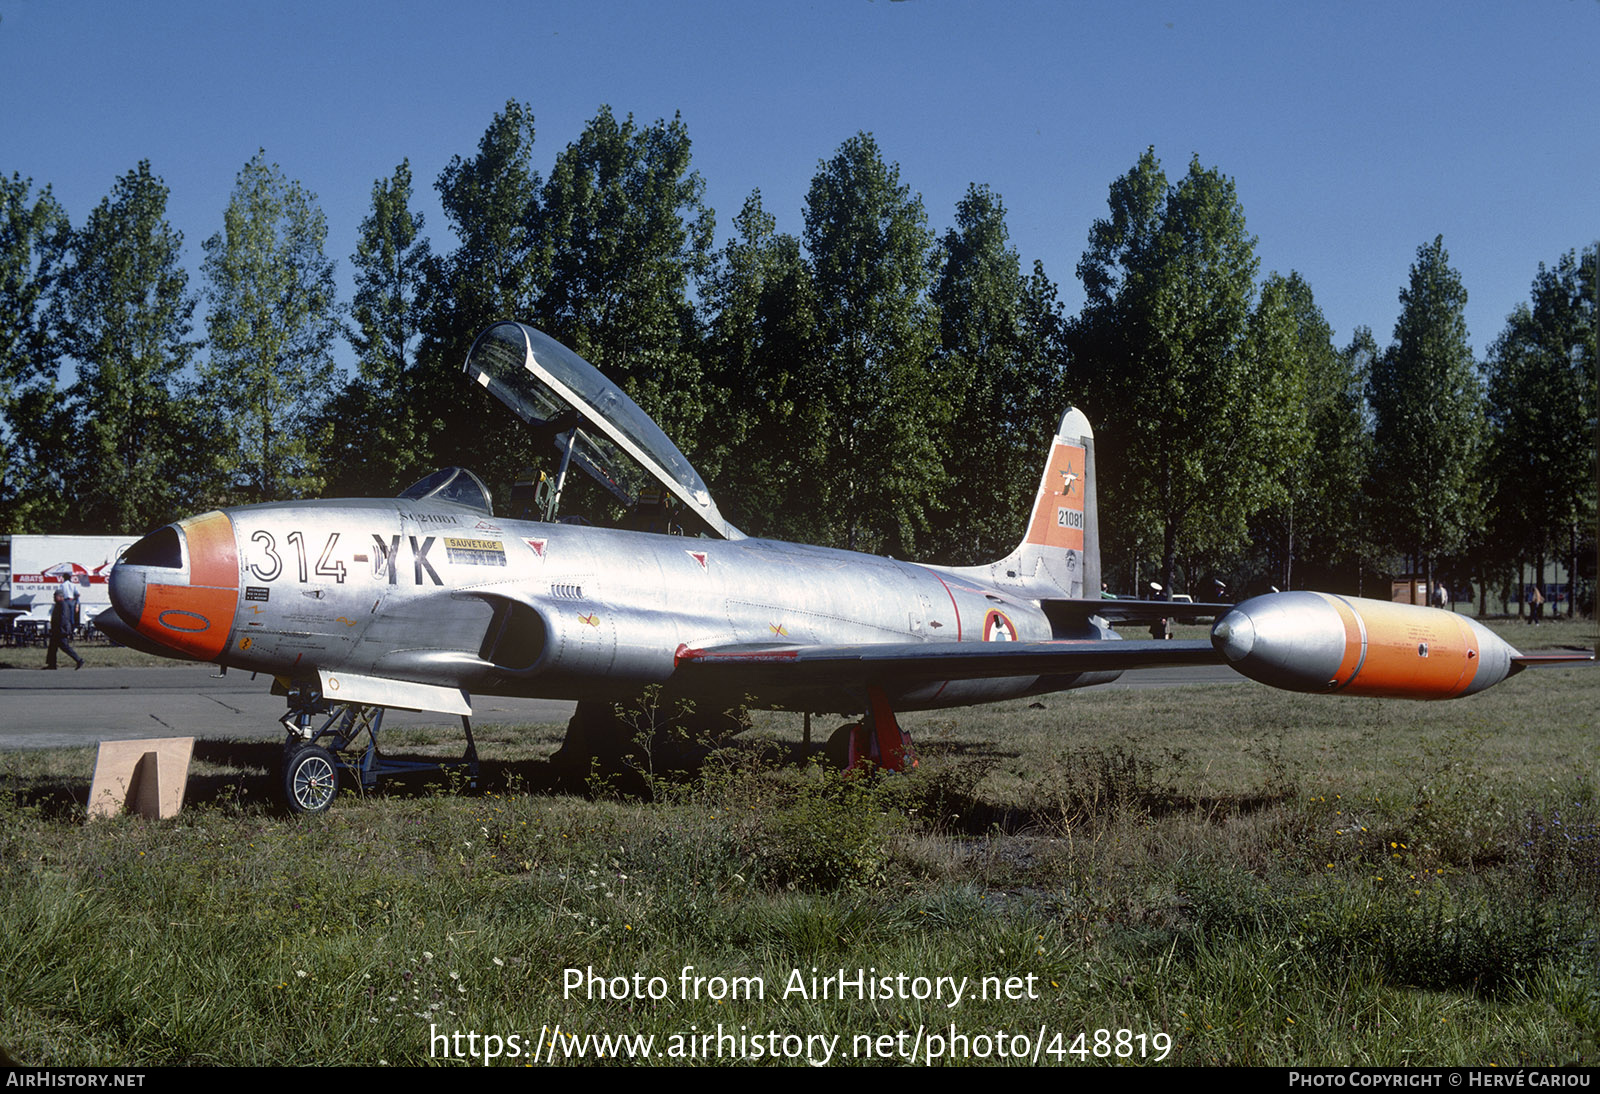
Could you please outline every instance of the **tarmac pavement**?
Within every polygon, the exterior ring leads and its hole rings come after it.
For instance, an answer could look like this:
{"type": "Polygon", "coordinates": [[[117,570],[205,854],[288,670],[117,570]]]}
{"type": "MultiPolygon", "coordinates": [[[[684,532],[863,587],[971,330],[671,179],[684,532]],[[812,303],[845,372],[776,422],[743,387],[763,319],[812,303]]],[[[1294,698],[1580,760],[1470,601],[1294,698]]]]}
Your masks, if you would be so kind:
{"type": "MultiPolygon", "coordinates": [[[[0,669],[0,750],[85,746],[101,741],[166,736],[281,739],[285,733],[277,721],[287,710],[284,697],[270,695],[271,678],[235,671],[220,676],[215,665],[175,665],[171,667],[72,669],[68,660],[64,669],[0,669]]],[[[473,725],[493,723],[566,723],[576,704],[567,701],[473,697],[473,725]]],[[[451,715],[394,710],[385,715],[385,728],[404,726],[440,726],[459,730],[459,719],[451,715]]]]}
{"type": "MultiPolygon", "coordinates": [[[[165,736],[221,738],[281,739],[285,699],[270,695],[270,678],[236,671],[221,676],[212,664],[141,668],[103,668],[91,664],[82,670],[0,669],[0,751],[93,745],[99,741],[165,736]]],[[[576,705],[570,701],[473,696],[473,725],[566,723],[576,705]]],[[[1243,678],[1223,666],[1148,669],[1125,673],[1111,688],[1167,687],[1190,684],[1242,682],[1243,678]]],[[[425,712],[390,711],[384,727],[433,726],[459,730],[459,720],[454,716],[425,712]]]]}

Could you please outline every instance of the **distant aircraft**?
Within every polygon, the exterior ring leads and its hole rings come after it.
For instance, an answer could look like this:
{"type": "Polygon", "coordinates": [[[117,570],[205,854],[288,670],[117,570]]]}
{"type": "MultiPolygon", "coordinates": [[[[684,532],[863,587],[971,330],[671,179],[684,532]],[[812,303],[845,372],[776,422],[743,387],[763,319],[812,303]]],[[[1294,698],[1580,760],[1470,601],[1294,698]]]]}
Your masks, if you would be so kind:
{"type": "Polygon", "coordinates": [[[128,549],[109,579],[113,606],[96,623],[117,641],[160,654],[271,674],[288,701],[283,787],[292,810],[317,813],[332,804],[342,767],[366,785],[396,768],[377,753],[377,732],[385,707],[460,714],[474,763],[470,718],[474,694],[578,699],[562,755],[577,765],[630,733],[618,708],[657,687],[655,708],[713,721],[735,707],[865,715],[830,742],[842,762],[901,768],[911,756],[894,712],[975,704],[1107,683],[1126,670],[1162,665],[1224,663],[1261,682],[1296,691],[1445,699],[1482,690],[1537,661],[1588,659],[1520,654],[1474,620],[1436,609],[1304,592],[1275,593],[1233,606],[1102,599],[1092,430],[1080,411],[1066,411],[1047,455],[1028,527],[1016,551],[987,567],[947,567],[747,537],[723,518],[699,474],[649,417],[587,362],[537,329],[503,321],[479,335],[464,371],[557,446],[561,470],[540,485],[538,521],[496,517],[483,482],[464,468],[437,471],[393,499],[320,500],[258,505],[208,513],[159,528],[128,549]],[[600,527],[560,517],[560,498],[574,463],[612,493],[644,530],[600,527]],[[1121,641],[1112,623],[1177,615],[1220,615],[1209,641],[1121,641]]]}

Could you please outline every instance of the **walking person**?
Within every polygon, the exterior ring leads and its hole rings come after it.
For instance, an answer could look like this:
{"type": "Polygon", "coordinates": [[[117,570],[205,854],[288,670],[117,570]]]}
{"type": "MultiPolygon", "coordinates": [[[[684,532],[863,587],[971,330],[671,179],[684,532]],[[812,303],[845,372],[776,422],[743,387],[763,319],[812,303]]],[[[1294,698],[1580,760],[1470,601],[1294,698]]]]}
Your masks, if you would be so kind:
{"type": "Polygon", "coordinates": [[[62,650],[75,661],[75,669],[82,669],[85,660],[77,654],[70,641],[72,630],[72,614],[71,607],[67,602],[63,591],[58,587],[54,593],[49,625],[49,638],[45,669],[50,670],[57,669],[57,651],[62,650]]]}

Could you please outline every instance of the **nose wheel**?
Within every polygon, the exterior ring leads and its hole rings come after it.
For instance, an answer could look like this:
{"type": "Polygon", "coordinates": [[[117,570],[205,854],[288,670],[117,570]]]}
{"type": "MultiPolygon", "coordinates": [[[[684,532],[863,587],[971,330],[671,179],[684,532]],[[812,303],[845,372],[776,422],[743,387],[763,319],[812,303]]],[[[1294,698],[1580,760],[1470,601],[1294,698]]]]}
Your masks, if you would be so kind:
{"type": "Polygon", "coordinates": [[[465,769],[469,788],[476,788],[479,766],[469,717],[461,717],[467,748],[461,760],[428,762],[395,760],[384,756],[377,747],[384,714],[383,707],[330,703],[314,692],[298,689],[290,694],[289,710],[281,721],[287,732],[283,755],[281,789],[284,803],[295,814],[319,814],[328,811],[337,797],[343,768],[347,784],[361,791],[374,788],[381,777],[407,773],[465,769]],[[326,715],[319,728],[313,726],[314,717],[326,715]]]}
{"type": "Polygon", "coordinates": [[[283,769],[283,795],[293,813],[319,814],[328,810],[337,796],[339,763],[332,752],[318,745],[303,745],[286,751],[283,769]]]}

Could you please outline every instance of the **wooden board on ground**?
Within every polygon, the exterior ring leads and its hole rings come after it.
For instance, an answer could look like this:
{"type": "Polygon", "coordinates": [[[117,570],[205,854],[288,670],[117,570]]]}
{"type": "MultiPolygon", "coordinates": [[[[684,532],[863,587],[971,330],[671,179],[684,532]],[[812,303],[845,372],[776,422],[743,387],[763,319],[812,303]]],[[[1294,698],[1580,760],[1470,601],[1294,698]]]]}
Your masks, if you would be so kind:
{"type": "Polygon", "coordinates": [[[165,819],[176,816],[182,804],[194,742],[194,737],[100,741],[88,806],[89,816],[114,816],[126,810],[151,818],[165,819]]]}

